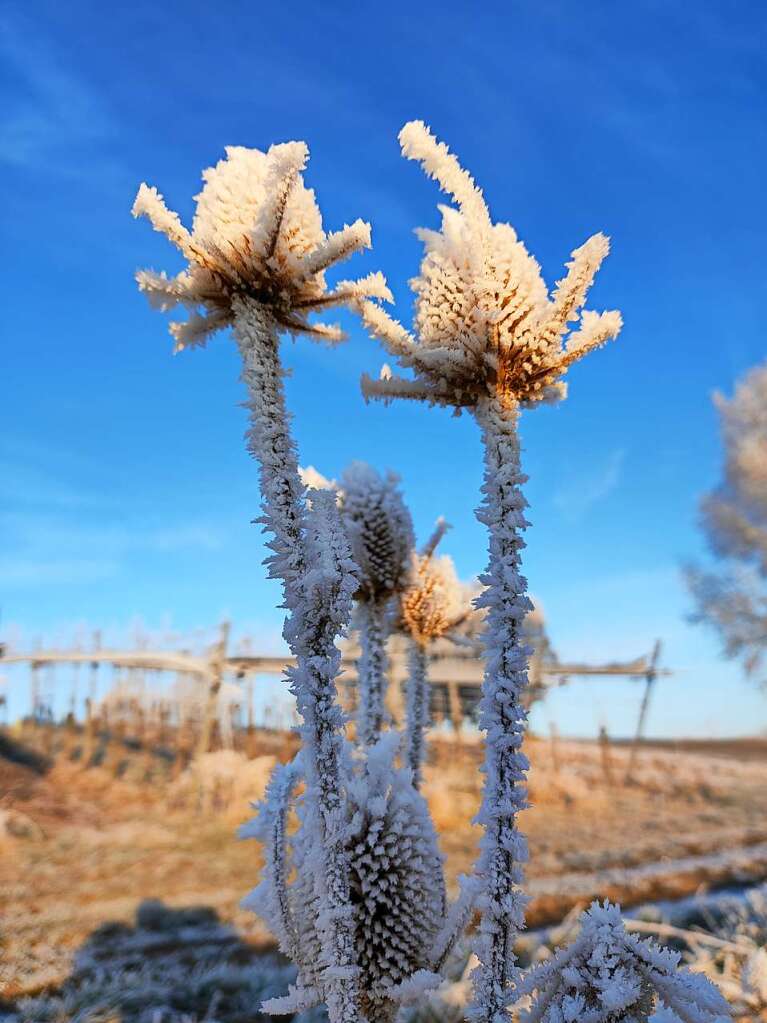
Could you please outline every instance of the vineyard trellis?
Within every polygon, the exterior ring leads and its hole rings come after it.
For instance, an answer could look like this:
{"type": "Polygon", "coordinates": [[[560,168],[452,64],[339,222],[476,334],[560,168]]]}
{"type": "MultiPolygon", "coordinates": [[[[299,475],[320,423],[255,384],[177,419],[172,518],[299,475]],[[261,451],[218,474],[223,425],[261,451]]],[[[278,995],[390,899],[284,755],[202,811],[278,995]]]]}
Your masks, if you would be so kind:
{"type": "MultiPolygon", "coordinates": [[[[119,672],[150,674],[167,673],[193,681],[201,711],[196,744],[197,754],[209,750],[223,705],[219,698],[226,677],[247,683],[242,693],[241,710],[246,713],[248,731],[254,729],[253,684],[260,677],[282,677],[294,663],[292,656],[251,653],[251,641],[240,643],[241,653],[228,653],[230,623],[222,623],[216,643],[198,655],[183,650],[110,647],[101,645],[99,632],[94,634],[94,646],[91,650],[41,647],[27,652],[0,648],[0,661],[5,665],[29,665],[31,717],[44,716],[40,672],[60,665],[89,666],[88,696],[83,700],[84,715],[88,724],[96,706],[99,667],[105,665],[119,672]]],[[[483,662],[479,643],[458,646],[447,640],[436,644],[428,666],[432,720],[449,722],[457,735],[475,715],[483,674],[483,662]]],[[[578,678],[602,679],[617,678],[644,680],[645,686],[632,747],[636,750],[642,741],[651,691],[656,678],[672,674],[668,668],[659,667],[660,640],[650,653],[630,660],[591,663],[559,660],[546,641],[531,661],[530,702],[543,698],[548,690],[578,678]]],[[[390,639],[389,664],[390,688],[389,711],[395,723],[400,721],[403,707],[402,696],[408,673],[406,644],[397,634],[390,639]]],[[[348,708],[354,707],[359,650],[353,638],[343,643],[341,684],[348,708]]],[[[169,701],[158,701],[157,717],[161,737],[168,728],[170,712],[169,701]]],[[[73,692],[69,700],[70,715],[74,715],[79,675],[72,675],[73,692]]],[[[184,725],[184,711],[176,712],[179,725],[184,725]]]]}

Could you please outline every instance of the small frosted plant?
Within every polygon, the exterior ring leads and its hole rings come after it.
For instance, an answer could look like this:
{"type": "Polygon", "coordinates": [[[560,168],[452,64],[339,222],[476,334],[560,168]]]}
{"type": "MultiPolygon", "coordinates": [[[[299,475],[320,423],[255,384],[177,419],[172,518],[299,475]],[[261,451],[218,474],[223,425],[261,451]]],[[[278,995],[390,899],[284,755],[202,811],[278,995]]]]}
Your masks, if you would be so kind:
{"type": "Polygon", "coordinates": [[[411,582],[401,598],[401,614],[402,624],[409,638],[407,687],[406,692],[406,727],[402,757],[412,770],[415,786],[420,786],[425,755],[425,733],[428,726],[430,703],[430,692],[428,679],[429,647],[436,640],[448,634],[465,616],[465,592],[458,579],[453,562],[448,556],[435,557],[434,550],[447,527],[441,519],[432,537],[421,551],[412,555],[411,582]]]}
{"type": "Polygon", "coordinates": [[[217,166],[205,172],[191,232],[167,208],[156,189],[141,185],[133,209],[134,216],[144,215],[175,244],[187,261],[186,269],[173,278],[147,270],[136,275],[140,287],[154,306],[164,311],[182,305],[191,311],[186,321],[170,325],[177,349],[204,344],[214,332],[231,325],[242,359],[250,416],[249,449],[259,463],[264,525],[271,537],[270,574],[282,580],[287,616],[284,635],[298,662],[289,675],[302,719],[302,765],[313,832],[305,854],[320,908],[320,953],[316,962],[332,1021],[351,1022],[359,1017],[359,972],[350,907],[349,864],[343,837],[348,826],[344,798],[347,752],[344,745],[343,718],[335,698],[340,655],[335,642],[348,623],[357,584],[356,571],[337,513],[334,495],[317,493],[308,511],[285,403],[278,337],[285,332],[333,342],[342,339],[340,329],[310,322],[309,313],[368,297],[388,297],[384,279],[376,273],[360,281],[343,281],[332,290],[326,289],[324,270],[370,244],[370,226],[359,220],[335,233],[325,234],[313,192],[303,184],[302,173],[309,152],[303,142],[273,145],[267,153],[233,146],[217,166]]]}
{"type": "Polygon", "coordinates": [[[359,631],[361,655],[358,667],[358,695],[357,735],[360,742],[370,745],[377,741],[384,723],[387,676],[386,643],[390,632],[392,599],[404,591],[409,579],[411,554],[414,544],[412,520],[398,488],[398,477],[390,472],[382,476],[366,463],[355,462],[343,473],[339,498],[341,517],[359,573],[355,618],[359,631]]]}
{"type": "MultiPolygon", "coordinates": [[[[471,886],[451,908],[447,906],[442,857],[425,800],[418,794],[407,757],[396,767],[402,741],[397,731],[384,732],[383,699],[384,668],[380,666],[391,619],[382,610],[411,585],[412,525],[393,474],[383,477],[363,463],[353,463],[339,482],[328,480],[311,467],[300,472],[313,502],[324,492],[336,500],[357,567],[356,612],[364,630],[368,602],[380,603],[383,632],[362,637],[361,643],[377,652],[362,657],[359,667],[360,705],[356,747],[346,781],[344,847],[349,867],[351,912],[359,974],[359,1008],[364,1018],[384,1023],[392,1019],[398,1007],[438,984],[447,959],[471,912],[471,886]]],[[[279,768],[253,823],[241,830],[245,837],[259,837],[265,848],[266,864],[260,885],[245,902],[269,922],[283,949],[299,967],[298,981],[287,997],[270,1001],[263,1008],[278,1015],[307,1008],[323,998],[324,983],[320,970],[322,908],[311,880],[313,867],[308,839],[313,833],[311,804],[295,795],[302,775],[299,763],[279,768]],[[288,821],[294,805],[301,827],[291,833],[288,821]]],[[[432,549],[445,527],[440,525],[431,542],[432,549]]]]}
{"type": "Polygon", "coordinates": [[[626,932],[618,906],[595,902],[582,918],[580,933],[570,945],[527,973],[517,992],[519,997],[530,996],[530,1005],[519,1013],[520,1023],[647,1023],[658,1003],[672,1014],[670,1018],[687,1023],[728,1023],[731,1017],[728,1004],[708,978],[679,967],[680,955],[626,932]]]}
{"type": "Polygon", "coordinates": [[[479,604],[487,608],[485,675],[479,722],[486,733],[485,784],[478,820],[484,829],[477,871],[481,913],[470,1018],[485,1023],[499,1023],[512,999],[517,972],[512,951],[516,931],[523,925],[526,900],[520,888],[527,844],[517,827],[517,813],[526,806],[524,779],[528,764],[521,750],[526,715],[523,704],[529,652],[521,637],[522,622],[531,606],[519,565],[526,519],[517,425],[521,408],[564,397],[563,376],[571,365],[618,334],[622,323],[619,313],[582,311],[587,291],[608,250],[608,238],[597,233],[572,254],[567,273],[550,296],[537,264],[509,224],[493,223],[480,190],[444,144],[438,142],[421,121],[408,123],[399,135],[404,156],[418,161],[458,205],[441,208],[443,229],[418,231],[426,249],[419,274],[411,284],[416,295],[414,335],[368,300],[359,302],[365,323],[399,365],[413,372],[413,377],[395,377],[387,369],[377,381],[363,376],[363,391],[368,398],[420,400],[472,413],[481,430],[485,453],[484,501],[477,515],[489,530],[489,563],[479,604]]]}
{"type": "MultiPolygon", "coordinates": [[[[425,800],[413,787],[410,770],[395,765],[400,738],[395,730],[384,733],[372,747],[360,748],[345,796],[344,848],[349,866],[350,899],[348,908],[358,969],[358,1009],[362,1018],[380,1023],[390,1023],[399,1005],[438,985],[442,978],[438,974],[465,924],[469,909],[462,902],[447,910],[442,858],[425,800]]],[[[283,950],[299,967],[298,981],[286,997],[264,1003],[263,1010],[279,1015],[300,1011],[326,998],[322,964],[322,932],[328,921],[313,883],[312,816],[317,810],[305,800],[297,801],[300,828],[290,834],[287,825],[292,796],[301,774],[296,764],[279,768],[253,823],[240,830],[244,837],[259,837],[265,846],[266,867],[260,884],[244,903],[268,921],[283,950]]]]}

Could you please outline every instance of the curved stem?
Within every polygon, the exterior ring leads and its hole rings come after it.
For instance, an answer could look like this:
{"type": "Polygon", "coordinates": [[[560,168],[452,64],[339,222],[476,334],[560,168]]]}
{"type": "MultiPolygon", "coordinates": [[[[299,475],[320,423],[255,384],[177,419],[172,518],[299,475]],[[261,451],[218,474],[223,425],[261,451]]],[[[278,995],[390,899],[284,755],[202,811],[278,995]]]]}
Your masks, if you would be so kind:
{"type": "Polygon", "coordinates": [[[416,789],[420,789],[425,748],[424,734],[428,723],[429,704],[428,653],[426,645],[411,638],[409,645],[408,658],[408,675],[406,695],[406,727],[404,757],[405,763],[413,771],[413,784],[416,789]]]}
{"type": "Polygon", "coordinates": [[[358,664],[358,694],[357,733],[358,741],[366,746],[372,745],[379,739],[384,719],[384,699],[387,683],[387,657],[386,650],[388,601],[361,601],[357,609],[361,654],[358,664]]]}
{"type": "Polygon", "coordinates": [[[486,732],[483,798],[477,821],[484,829],[477,868],[481,894],[482,915],[475,949],[480,962],[473,975],[474,995],[469,1015],[475,1023],[493,1023],[506,1015],[516,977],[513,942],[524,921],[526,899],[520,888],[527,851],[525,837],[517,830],[517,814],[527,806],[525,780],[528,763],[521,749],[527,717],[522,701],[527,682],[527,660],[531,650],[523,644],[521,625],[532,605],[526,595],[527,580],[519,574],[520,553],[525,544],[520,533],[528,524],[523,514],[526,502],[520,488],[527,478],[521,474],[517,407],[504,408],[498,400],[489,400],[477,406],[476,417],[483,433],[485,469],[482,506],[476,514],[489,530],[489,567],[481,580],[487,587],[477,604],[488,609],[485,638],[486,656],[479,725],[486,732]]]}
{"type": "Polygon", "coordinates": [[[309,520],[286,408],[276,324],[263,308],[247,300],[234,301],[234,334],[243,362],[242,377],[247,387],[250,427],[247,436],[248,448],[259,464],[264,513],[260,521],[273,536],[269,543],[273,553],[268,560],[271,576],[282,579],[287,617],[283,633],[298,663],[289,673],[303,723],[301,728],[308,795],[317,809],[319,870],[316,879],[322,912],[321,934],[324,963],[328,972],[327,1003],[331,1023],[355,1023],[359,1019],[357,969],[349,894],[348,865],[343,843],[343,717],[336,701],[336,679],[341,658],[335,640],[348,622],[354,580],[347,568],[340,527],[335,533],[326,508],[309,520]],[[344,604],[344,586],[349,588],[348,601],[344,604]]]}

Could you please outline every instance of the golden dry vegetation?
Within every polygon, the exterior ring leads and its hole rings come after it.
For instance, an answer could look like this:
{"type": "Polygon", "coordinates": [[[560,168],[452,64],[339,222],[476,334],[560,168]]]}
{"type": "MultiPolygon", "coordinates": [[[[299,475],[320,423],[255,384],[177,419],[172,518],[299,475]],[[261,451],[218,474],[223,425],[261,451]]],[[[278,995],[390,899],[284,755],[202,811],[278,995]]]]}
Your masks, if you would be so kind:
{"type": "MultiPolygon", "coordinates": [[[[169,907],[209,906],[243,941],[263,951],[271,939],[259,921],[237,905],[259,877],[259,850],[255,843],[235,840],[236,825],[249,817],[248,801],[260,797],[275,759],[291,757],[295,744],[288,733],[261,733],[251,758],[225,751],[210,754],[179,772],[158,769],[146,752],[122,749],[105,756],[101,766],[83,767],[77,760],[77,737],[60,728],[58,736],[25,734],[25,747],[50,750],[51,768],[43,771],[0,759],[0,875],[5,997],[31,993],[62,982],[89,935],[108,922],[130,924],[145,899],[160,899],[169,907]]],[[[767,877],[767,743],[739,758],[737,746],[720,755],[644,747],[628,782],[629,750],[589,743],[552,743],[532,738],[528,740],[531,804],[521,821],[530,843],[528,924],[532,927],[557,922],[574,906],[599,895],[620,900],[625,907],[651,900],[675,898],[734,881],[759,881],[767,877]]],[[[481,750],[474,742],[434,741],[424,787],[438,828],[451,882],[470,867],[479,833],[470,823],[479,803],[481,750]]]]}

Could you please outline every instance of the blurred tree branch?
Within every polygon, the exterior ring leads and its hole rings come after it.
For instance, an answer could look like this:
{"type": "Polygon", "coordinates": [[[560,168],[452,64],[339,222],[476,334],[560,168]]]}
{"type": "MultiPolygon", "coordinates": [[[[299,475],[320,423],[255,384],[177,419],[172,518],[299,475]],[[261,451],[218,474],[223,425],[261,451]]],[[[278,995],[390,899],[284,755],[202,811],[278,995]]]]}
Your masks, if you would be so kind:
{"type": "Polygon", "coordinates": [[[713,400],[719,410],[725,457],[722,482],[701,500],[701,526],[712,552],[719,562],[719,567],[705,570],[695,565],[686,568],[686,581],[697,606],[691,620],[712,626],[720,634],[726,656],[740,660],[747,674],[756,678],[767,689],[767,363],[750,371],[739,383],[732,398],[728,400],[718,393],[713,400]]]}

